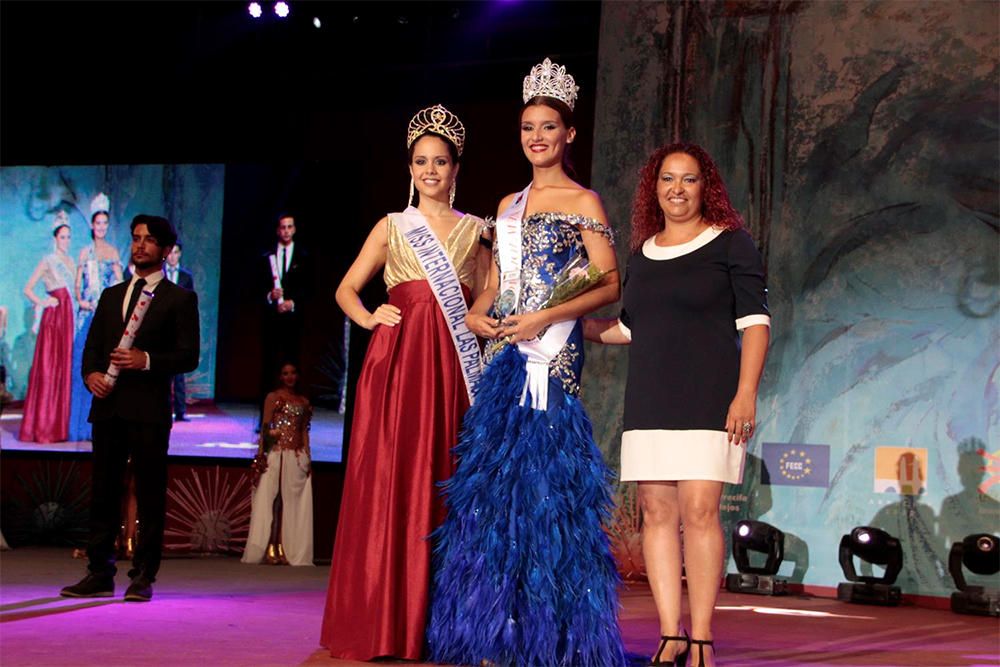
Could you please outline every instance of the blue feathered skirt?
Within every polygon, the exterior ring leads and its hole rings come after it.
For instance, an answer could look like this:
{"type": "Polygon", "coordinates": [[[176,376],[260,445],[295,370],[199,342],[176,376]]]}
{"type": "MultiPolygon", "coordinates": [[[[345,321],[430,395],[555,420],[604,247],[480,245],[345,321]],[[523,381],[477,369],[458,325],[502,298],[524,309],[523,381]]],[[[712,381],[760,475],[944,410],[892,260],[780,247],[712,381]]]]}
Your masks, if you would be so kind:
{"type": "Polygon", "coordinates": [[[612,667],[626,663],[617,618],[619,577],[602,524],[609,517],[611,474],[593,440],[591,424],[579,400],[565,393],[559,380],[550,378],[547,412],[518,405],[525,378],[525,358],[513,345],[496,356],[479,383],[474,406],[467,412],[455,454],[459,463],[455,474],[444,486],[448,508],[447,521],[432,534],[435,541],[431,612],[427,638],[432,662],[477,665],[484,659],[501,666],[542,667],[570,665],[612,667]]]}

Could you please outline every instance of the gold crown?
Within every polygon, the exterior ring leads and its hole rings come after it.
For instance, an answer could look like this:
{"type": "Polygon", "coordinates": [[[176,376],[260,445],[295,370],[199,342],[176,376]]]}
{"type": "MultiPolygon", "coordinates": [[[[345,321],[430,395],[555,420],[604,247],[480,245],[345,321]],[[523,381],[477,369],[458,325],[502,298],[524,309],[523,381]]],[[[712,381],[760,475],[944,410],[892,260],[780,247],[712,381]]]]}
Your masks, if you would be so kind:
{"type": "Polygon", "coordinates": [[[545,58],[543,62],[533,67],[529,75],[524,78],[523,85],[523,102],[527,103],[530,99],[540,96],[555,98],[565,103],[573,111],[579,89],[573,77],[567,73],[565,66],[559,66],[552,62],[549,58],[545,58]]]}
{"type": "Polygon", "coordinates": [[[462,154],[465,138],[465,129],[459,118],[443,106],[439,104],[421,110],[412,117],[409,123],[407,137],[407,148],[411,147],[418,138],[429,132],[441,135],[451,141],[455,146],[459,155],[462,154]]]}

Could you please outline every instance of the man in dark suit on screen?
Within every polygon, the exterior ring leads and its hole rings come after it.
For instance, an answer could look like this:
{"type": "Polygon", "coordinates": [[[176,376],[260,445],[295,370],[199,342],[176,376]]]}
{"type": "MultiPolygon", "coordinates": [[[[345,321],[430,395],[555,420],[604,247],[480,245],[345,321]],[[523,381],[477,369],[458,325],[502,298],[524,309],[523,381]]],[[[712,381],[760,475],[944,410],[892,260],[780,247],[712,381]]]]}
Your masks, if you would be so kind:
{"type": "Polygon", "coordinates": [[[285,213],[278,216],[277,233],[277,244],[265,252],[261,264],[261,275],[266,277],[266,290],[262,290],[262,300],[265,305],[261,397],[274,388],[281,365],[287,361],[299,365],[304,316],[312,287],[309,259],[305,249],[295,242],[296,226],[294,216],[285,213]]]}
{"type": "MultiPolygon", "coordinates": [[[[180,262],[183,248],[182,244],[178,239],[167,256],[164,268],[165,278],[171,282],[190,291],[194,291],[194,282],[192,273],[180,266],[180,262]]],[[[174,421],[189,421],[186,416],[186,382],[184,373],[175,374],[172,382],[173,394],[174,421]]]]}
{"type": "Polygon", "coordinates": [[[174,375],[194,370],[198,366],[200,345],[198,304],[196,294],[164,279],[162,265],[176,240],[176,232],[165,218],[139,214],[132,222],[131,258],[135,268],[131,279],[103,291],[87,337],[83,355],[82,372],[86,386],[94,396],[89,420],[93,425],[93,464],[90,538],[87,547],[89,573],[79,583],[61,589],[65,597],[108,597],[114,595],[115,558],[114,543],[120,527],[125,464],[131,455],[141,531],[129,575],[132,581],[125,594],[125,601],[149,601],[152,596],[152,586],[160,565],[165,516],[167,476],[167,454],[171,425],[170,385],[174,375]],[[142,293],[153,294],[131,348],[118,347],[123,332],[142,293]],[[106,374],[110,363],[120,369],[116,382],[110,382],[106,374]]]}

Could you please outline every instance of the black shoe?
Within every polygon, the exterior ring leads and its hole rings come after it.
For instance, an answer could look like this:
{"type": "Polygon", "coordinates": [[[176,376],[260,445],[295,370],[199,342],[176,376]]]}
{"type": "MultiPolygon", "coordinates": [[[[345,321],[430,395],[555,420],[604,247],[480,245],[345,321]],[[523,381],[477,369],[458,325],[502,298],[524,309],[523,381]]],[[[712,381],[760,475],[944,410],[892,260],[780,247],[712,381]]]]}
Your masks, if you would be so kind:
{"type": "Polygon", "coordinates": [[[683,631],[683,635],[679,636],[661,636],[661,640],[657,651],[648,664],[652,667],[668,665],[686,666],[691,647],[691,641],[686,631],[683,631]],[[672,658],[663,659],[663,653],[669,641],[677,641],[685,643],[685,648],[679,652],[672,658]]]}
{"type": "Polygon", "coordinates": [[[104,597],[112,597],[114,594],[114,581],[112,577],[104,577],[89,573],[80,582],[74,585],[65,587],[60,591],[60,595],[66,597],[81,598],[104,597]]]}
{"type": "Polygon", "coordinates": [[[124,601],[145,602],[150,601],[153,595],[153,591],[151,583],[144,576],[136,576],[128,587],[124,596],[124,601]]]}
{"type": "Polygon", "coordinates": [[[690,644],[698,646],[698,652],[699,658],[696,667],[705,667],[704,652],[706,646],[711,647],[714,655],[714,642],[711,640],[703,640],[691,639],[690,644]]]}
{"type": "Polygon", "coordinates": [[[177,422],[187,422],[191,421],[190,419],[183,415],[179,415],[175,417],[174,421],[177,422]]]}

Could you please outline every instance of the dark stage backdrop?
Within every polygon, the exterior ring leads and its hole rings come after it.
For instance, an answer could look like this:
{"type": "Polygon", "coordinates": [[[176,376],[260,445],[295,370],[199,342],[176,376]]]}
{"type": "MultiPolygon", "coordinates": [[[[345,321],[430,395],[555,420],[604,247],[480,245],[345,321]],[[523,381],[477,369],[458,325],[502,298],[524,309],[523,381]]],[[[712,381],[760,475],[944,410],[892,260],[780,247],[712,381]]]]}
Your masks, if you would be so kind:
{"type": "MultiPolygon", "coordinates": [[[[840,537],[856,525],[877,525],[902,539],[905,555],[900,583],[905,593],[943,595],[953,588],[946,566],[949,545],[973,532],[996,532],[1000,516],[1000,411],[997,382],[1000,317],[998,218],[998,22],[1000,6],[989,2],[817,1],[605,2],[602,16],[594,180],[623,239],[638,169],[655,147],[678,137],[703,144],[714,156],[767,261],[773,321],[772,346],[758,405],[759,422],[744,486],[727,488],[722,506],[729,522],[748,516],[764,519],[787,533],[785,555],[796,581],[831,587],[843,578],[836,557],[840,537]]],[[[602,446],[617,461],[625,351],[590,347],[583,392],[602,446]]]]}

